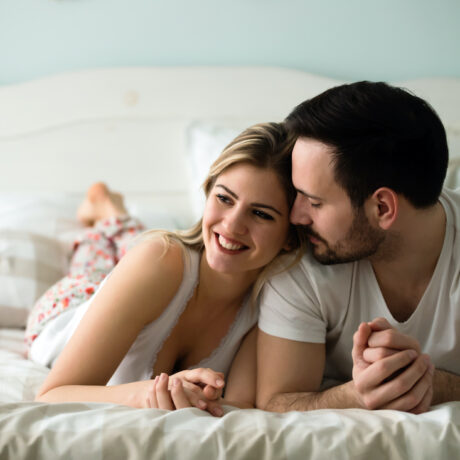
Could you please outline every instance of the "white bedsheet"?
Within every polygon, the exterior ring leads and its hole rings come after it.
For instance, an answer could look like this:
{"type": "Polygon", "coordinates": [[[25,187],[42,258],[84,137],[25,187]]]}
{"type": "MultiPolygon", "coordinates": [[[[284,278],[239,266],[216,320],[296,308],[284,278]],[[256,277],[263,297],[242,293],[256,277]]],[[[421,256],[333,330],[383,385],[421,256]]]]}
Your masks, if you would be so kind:
{"type": "MultiPolygon", "coordinates": [[[[153,409],[135,409],[109,404],[79,403],[46,404],[32,402],[33,396],[49,370],[21,357],[21,351],[0,349],[0,459],[48,458],[135,459],[149,458],[156,459],[306,459],[425,459],[460,459],[460,403],[449,403],[433,407],[431,411],[418,416],[394,411],[330,410],[276,414],[255,410],[238,410],[227,406],[223,418],[215,418],[197,409],[188,409],[172,412],[153,409]]],[[[6,335],[19,337],[22,333],[9,330],[6,335]]],[[[4,337],[6,330],[0,330],[0,337],[4,337]]]]}

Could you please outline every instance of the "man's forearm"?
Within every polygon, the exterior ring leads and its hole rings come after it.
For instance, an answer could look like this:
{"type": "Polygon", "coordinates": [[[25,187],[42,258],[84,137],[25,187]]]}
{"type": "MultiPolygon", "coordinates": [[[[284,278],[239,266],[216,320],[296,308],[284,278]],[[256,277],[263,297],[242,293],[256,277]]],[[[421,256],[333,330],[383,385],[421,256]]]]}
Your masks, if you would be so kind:
{"type": "Polygon", "coordinates": [[[353,386],[353,381],[330,388],[324,391],[318,392],[287,393],[274,395],[265,407],[265,410],[276,412],[301,411],[305,411],[329,408],[341,409],[361,407],[354,395],[353,386]]]}
{"type": "Polygon", "coordinates": [[[433,378],[433,394],[432,405],[438,404],[451,401],[460,401],[460,376],[444,370],[436,369],[433,378]]]}

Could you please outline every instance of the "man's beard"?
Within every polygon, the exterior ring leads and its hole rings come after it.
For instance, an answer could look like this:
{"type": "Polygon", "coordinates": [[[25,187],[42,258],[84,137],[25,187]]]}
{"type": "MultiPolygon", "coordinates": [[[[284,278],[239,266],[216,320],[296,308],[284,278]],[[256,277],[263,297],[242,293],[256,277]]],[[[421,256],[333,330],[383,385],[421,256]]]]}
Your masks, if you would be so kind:
{"type": "Polygon", "coordinates": [[[321,244],[316,245],[310,242],[310,248],[315,259],[322,264],[327,265],[354,262],[374,255],[385,238],[385,232],[380,229],[376,229],[371,226],[362,208],[359,208],[355,213],[350,229],[342,240],[338,241],[334,246],[330,246],[328,242],[310,228],[306,226],[306,233],[321,241],[321,244]]]}

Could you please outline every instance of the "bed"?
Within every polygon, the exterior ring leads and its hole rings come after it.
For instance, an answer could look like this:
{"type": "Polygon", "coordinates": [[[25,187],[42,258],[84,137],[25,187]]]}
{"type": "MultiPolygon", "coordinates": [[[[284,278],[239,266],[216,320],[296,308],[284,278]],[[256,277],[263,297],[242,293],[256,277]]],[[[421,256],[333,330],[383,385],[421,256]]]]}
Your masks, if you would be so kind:
{"type": "MultiPolygon", "coordinates": [[[[330,87],[343,82],[290,69],[259,67],[222,68],[205,67],[98,69],[61,74],[26,83],[0,87],[0,158],[2,171],[0,185],[0,459],[45,458],[107,458],[111,459],[170,458],[359,459],[460,458],[460,402],[453,402],[432,407],[430,411],[419,416],[393,411],[325,410],[279,414],[225,407],[225,414],[220,420],[194,408],[171,412],[153,409],[135,409],[108,404],[84,403],[43,404],[33,402],[33,397],[49,370],[25,359],[22,332],[27,313],[36,298],[64,273],[73,237],[81,229],[75,219],[76,206],[91,183],[102,180],[125,195],[129,210],[151,228],[185,228],[194,222],[204,206],[199,186],[210,163],[224,145],[245,127],[256,122],[282,120],[296,104],[330,87]]],[[[404,86],[431,102],[446,125],[451,156],[446,186],[453,188],[460,184],[460,79],[434,78],[393,83],[404,86]]]]}

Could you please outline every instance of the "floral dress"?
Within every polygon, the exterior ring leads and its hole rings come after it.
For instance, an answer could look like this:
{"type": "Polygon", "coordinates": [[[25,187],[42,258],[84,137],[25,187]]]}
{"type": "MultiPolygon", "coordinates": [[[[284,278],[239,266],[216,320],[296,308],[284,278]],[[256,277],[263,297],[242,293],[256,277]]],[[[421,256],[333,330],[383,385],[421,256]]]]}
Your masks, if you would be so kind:
{"type": "Polygon", "coordinates": [[[74,243],[68,274],[49,289],[40,297],[32,309],[28,319],[25,334],[25,339],[28,349],[47,323],[64,311],[71,308],[76,308],[91,297],[104,279],[126,252],[131,241],[144,230],[143,225],[136,219],[126,216],[121,217],[113,217],[95,222],[94,226],[86,230],[74,243]]]}

